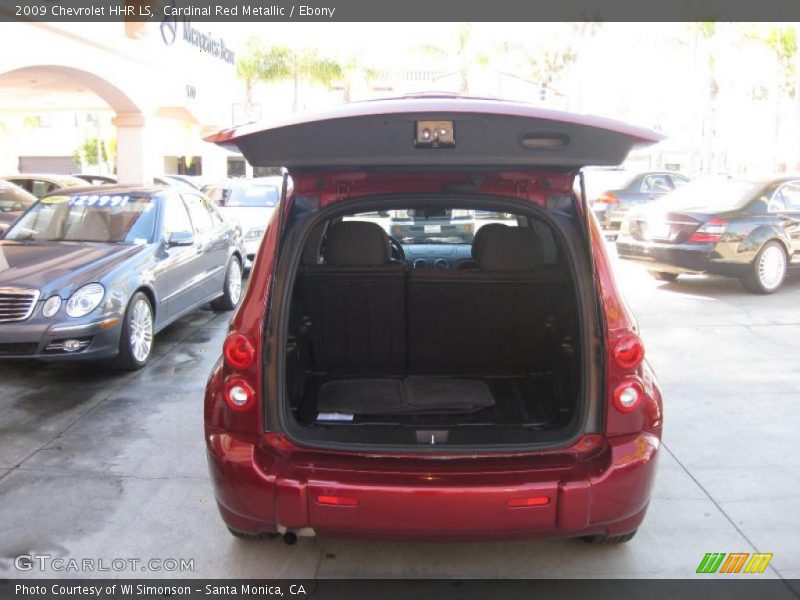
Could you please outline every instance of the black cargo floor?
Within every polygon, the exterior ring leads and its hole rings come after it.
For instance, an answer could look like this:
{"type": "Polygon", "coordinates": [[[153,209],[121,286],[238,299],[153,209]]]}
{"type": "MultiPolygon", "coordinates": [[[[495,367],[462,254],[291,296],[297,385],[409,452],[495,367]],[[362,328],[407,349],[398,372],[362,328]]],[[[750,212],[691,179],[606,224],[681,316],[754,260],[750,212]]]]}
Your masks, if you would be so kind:
{"type": "Polygon", "coordinates": [[[495,402],[487,385],[481,380],[443,377],[409,377],[401,379],[344,379],[327,381],[320,386],[317,407],[319,413],[347,413],[357,415],[387,415],[411,413],[453,414],[472,413],[493,406],[495,402]]]}
{"type": "Polygon", "coordinates": [[[351,378],[341,379],[317,376],[311,379],[306,387],[304,397],[296,411],[296,416],[301,423],[310,424],[328,422],[326,415],[347,415],[346,419],[334,419],[340,424],[393,423],[412,426],[466,424],[521,424],[545,427],[558,418],[554,384],[549,379],[528,377],[442,377],[412,376],[404,378],[351,378]]]}

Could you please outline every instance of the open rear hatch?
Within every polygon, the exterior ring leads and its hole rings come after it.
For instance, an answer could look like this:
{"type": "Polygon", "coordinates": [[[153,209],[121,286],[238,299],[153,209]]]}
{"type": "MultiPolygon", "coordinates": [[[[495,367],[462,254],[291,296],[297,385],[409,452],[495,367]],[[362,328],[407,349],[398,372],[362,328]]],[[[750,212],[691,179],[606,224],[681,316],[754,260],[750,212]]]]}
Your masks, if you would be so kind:
{"type": "MultiPolygon", "coordinates": [[[[265,347],[282,349],[265,367],[265,398],[280,398],[280,402],[266,402],[265,429],[281,429],[303,442],[323,446],[403,447],[445,445],[455,448],[563,443],[583,431],[599,431],[600,408],[588,400],[602,397],[602,371],[597,349],[602,347],[588,231],[591,213],[573,191],[573,178],[584,165],[618,165],[633,147],[658,142],[661,134],[614,121],[553,111],[518,103],[447,96],[426,96],[348,104],[320,113],[295,117],[265,126],[249,125],[218,133],[207,140],[241,151],[254,166],[285,166],[294,181],[294,192],[281,199],[279,226],[288,230],[278,243],[276,276],[266,317],[265,347]],[[319,252],[308,261],[308,245],[317,230],[328,236],[332,226],[360,210],[376,216],[383,210],[425,204],[517,215],[516,225],[548,236],[553,261],[525,271],[508,273],[503,264],[477,264],[467,276],[419,273],[411,267],[382,269],[381,264],[336,266],[325,257],[326,236],[316,242],[319,252]],[[465,328],[459,328],[459,316],[435,308],[445,301],[460,309],[465,328]]],[[[367,252],[363,247],[346,250],[349,256],[367,252]]]]}
{"type": "Polygon", "coordinates": [[[392,99],[349,103],[317,113],[306,113],[264,125],[247,125],[222,131],[205,139],[230,149],[240,151],[253,166],[282,166],[291,170],[385,167],[410,167],[414,169],[473,167],[551,167],[574,170],[590,165],[611,166],[620,164],[634,146],[652,144],[664,138],[657,132],[598,117],[578,115],[513,102],[446,95],[427,95],[392,99]]]}

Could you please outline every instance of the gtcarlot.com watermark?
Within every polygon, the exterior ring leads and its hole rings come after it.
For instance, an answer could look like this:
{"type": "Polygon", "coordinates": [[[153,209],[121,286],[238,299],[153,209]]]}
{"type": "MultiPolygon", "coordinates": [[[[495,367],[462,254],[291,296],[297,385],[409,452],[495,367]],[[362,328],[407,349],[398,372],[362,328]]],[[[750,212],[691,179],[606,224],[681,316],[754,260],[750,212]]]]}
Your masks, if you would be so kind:
{"type": "Polygon", "coordinates": [[[149,559],[131,558],[112,558],[108,559],[98,558],[69,558],[55,557],[49,554],[20,554],[14,558],[14,567],[20,571],[33,571],[59,573],[66,572],[89,573],[118,572],[191,572],[195,570],[194,559],[176,558],[153,558],[149,559]]]}

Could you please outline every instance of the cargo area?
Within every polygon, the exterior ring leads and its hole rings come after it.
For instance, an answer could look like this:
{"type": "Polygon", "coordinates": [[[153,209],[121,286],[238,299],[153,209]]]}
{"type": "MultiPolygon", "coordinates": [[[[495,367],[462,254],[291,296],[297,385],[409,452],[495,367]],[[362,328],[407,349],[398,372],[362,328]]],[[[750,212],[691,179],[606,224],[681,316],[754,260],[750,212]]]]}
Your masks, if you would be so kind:
{"type": "Polygon", "coordinates": [[[534,217],[495,212],[497,219],[474,219],[475,239],[442,240],[432,233],[428,244],[405,244],[386,233],[392,229],[375,212],[326,221],[309,234],[293,288],[286,359],[286,390],[296,436],[323,440],[369,444],[436,444],[471,445],[526,443],[560,440],[574,433],[583,401],[581,333],[575,287],[566,253],[552,225],[534,217]],[[408,256],[429,256],[424,265],[408,256]]]}

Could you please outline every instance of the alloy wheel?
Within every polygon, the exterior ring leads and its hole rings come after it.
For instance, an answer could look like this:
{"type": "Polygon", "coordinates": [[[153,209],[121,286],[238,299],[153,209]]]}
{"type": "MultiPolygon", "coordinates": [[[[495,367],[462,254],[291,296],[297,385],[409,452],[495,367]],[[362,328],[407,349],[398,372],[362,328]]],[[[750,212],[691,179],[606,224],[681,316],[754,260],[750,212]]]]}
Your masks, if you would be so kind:
{"type": "Polygon", "coordinates": [[[131,352],[135,359],[140,362],[145,362],[149,356],[152,348],[153,332],[153,323],[152,312],[149,304],[144,298],[139,298],[132,308],[129,332],[129,337],[131,352]]]}
{"type": "Polygon", "coordinates": [[[764,248],[759,261],[758,268],[758,274],[759,280],[763,287],[768,290],[774,290],[780,285],[784,277],[786,269],[786,258],[784,253],[781,248],[776,245],[772,244],[764,248]]]}
{"type": "Polygon", "coordinates": [[[231,262],[228,272],[228,277],[227,286],[229,298],[234,305],[237,305],[241,297],[242,283],[242,269],[238,260],[234,259],[231,262]]]}

